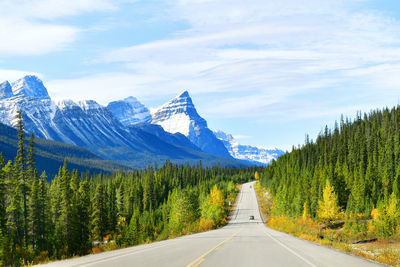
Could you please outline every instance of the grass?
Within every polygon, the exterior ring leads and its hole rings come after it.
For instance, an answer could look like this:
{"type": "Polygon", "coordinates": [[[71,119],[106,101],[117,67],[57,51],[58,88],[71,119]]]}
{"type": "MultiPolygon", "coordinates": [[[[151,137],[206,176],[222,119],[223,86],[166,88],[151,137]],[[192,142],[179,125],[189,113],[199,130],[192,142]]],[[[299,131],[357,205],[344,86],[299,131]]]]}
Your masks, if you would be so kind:
{"type": "Polygon", "coordinates": [[[365,235],[355,234],[341,227],[336,229],[329,229],[315,219],[307,218],[294,218],[283,216],[272,216],[271,212],[273,204],[273,200],[268,191],[256,183],[255,187],[260,209],[265,222],[270,228],[293,235],[300,238],[326,246],[335,248],[344,252],[359,256],[382,263],[394,266],[400,266],[400,240],[381,240],[359,244],[354,244],[354,240],[366,239],[373,237],[368,228],[365,235]]]}

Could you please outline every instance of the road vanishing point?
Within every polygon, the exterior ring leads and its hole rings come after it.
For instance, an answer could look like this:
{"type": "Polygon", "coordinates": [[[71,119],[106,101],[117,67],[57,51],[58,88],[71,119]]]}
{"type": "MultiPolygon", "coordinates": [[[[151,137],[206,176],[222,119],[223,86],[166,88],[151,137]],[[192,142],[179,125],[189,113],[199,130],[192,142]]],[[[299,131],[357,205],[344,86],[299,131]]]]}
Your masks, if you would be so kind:
{"type": "Polygon", "coordinates": [[[222,228],[210,231],[152,243],[77,258],[55,262],[40,266],[94,266],[98,267],[107,266],[117,267],[132,266],[149,266],[153,267],[168,266],[177,267],[181,266],[186,267],[227,266],[231,267],[240,266],[275,266],[279,267],[292,266],[301,267],[330,266],[334,267],[385,266],[356,256],[351,255],[276,231],[266,227],[261,218],[254,188],[254,182],[243,184],[232,218],[228,224],[222,228]],[[250,216],[254,216],[254,220],[250,220],[250,216]]]}

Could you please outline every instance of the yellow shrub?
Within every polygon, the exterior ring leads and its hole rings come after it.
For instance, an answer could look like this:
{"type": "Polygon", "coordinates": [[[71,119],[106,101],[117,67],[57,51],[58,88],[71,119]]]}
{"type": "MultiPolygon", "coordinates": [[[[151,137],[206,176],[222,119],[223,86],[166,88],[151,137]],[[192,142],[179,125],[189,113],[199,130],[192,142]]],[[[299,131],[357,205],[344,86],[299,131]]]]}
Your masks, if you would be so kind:
{"type": "Polygon", "coordinates": [[[213,220],[209,219],[200,218],[198,227],[199,231],[206,231],[210,230],[214,228],[214,224],[213,220]]]}
{"type": "Polygon", "coordinates": [[[290,233],[294,233],[295,231],[295,225],[293,221],[290,218],[286,217],[279,217],[271,216],[268,222],[268,226],[274,229],[285,232],[290,233]]]}
{"type": "Polygon", "coordinates": [[[92,254],[98,254],[96,253],[104,252],[104,249],[101,245],[100,247],[96,247],[92,248],[92,254]]]}
{"type": "Polygon", "coordinates": [[[397,266],[400,262],[400,256],[398,252],[396,250],[392,249],[386,249],[379,255],[378,260],[381,262],[390,265],[397,266]]]}
{"type": "Polygon", "coordinates": [[[371,211],[371,216],[374,221],[378,221],[377,220],[379,216],[379,210],[375,208],[371,211]]]}

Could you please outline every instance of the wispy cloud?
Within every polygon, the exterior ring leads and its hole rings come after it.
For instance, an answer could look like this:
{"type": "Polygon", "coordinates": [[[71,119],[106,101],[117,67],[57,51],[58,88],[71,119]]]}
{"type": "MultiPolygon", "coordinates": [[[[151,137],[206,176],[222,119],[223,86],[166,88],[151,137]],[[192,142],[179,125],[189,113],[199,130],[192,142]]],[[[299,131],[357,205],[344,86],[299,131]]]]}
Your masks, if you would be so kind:
{"type": "Polygon", "coordinates": [[[83,27],[69,25],[64,22],[57,20],[65,17],[74,16],[90,12],[116,10],[120,1],[104,0],[4,0],[0,2],[0,9],[2,13],[0,20],[0,58],[14,56],[39,55],[45,54],[65,49],[71,44],[76,41],[79,35],[87,29],[83,27]]]}
{"type": "Polygon", "coordinates": [[[364,80],[373,81],[368,87],[369,94],[375,94],[377,89],[391,92],[398,84],[397,67],[385,72],[379,70],[391,62],[400,60],[400,23],[394,19],[363,7],[363,1],[303,1],[286,0],[278,2],[253,1],[249,4],[242,1],[175,1],[170,4],[169,14],[175,19],[188,21],[192,28],[176,33],[172,38],[121,48],[107,53],[96,63],[123,63],[132,76],[141,75],[141,83],[133,83],[132,88],[139,90],[147,87],[146,93],[155,92],[162,96],[166,91],[175,92],[188,88],[193,94],[235,92],[239,95],[220,100],[217,106],[213,101],[202,104],[209,115],[215,114],[232,117],[260,117],[277,105],[285,104],[294,107],[300,96],[317,89],[333,93],[336,87],[365,86],[364,80]]]}
{"type": "Polygon", "coordinates": [[[11,82],[16,80],[20,78],[25,75],[31,75],[42,76],[38,73],[37,73],[29,71],[14,70],[6,69],[0,69],[0,83],[6,80],[7,80],[11,82]]]}
{"type": "Polygon", "coordinates": [[[75,27],[59,25],[39,23],[22,20],[6,19],[0,17],[0,57],[16,55],[39,55],[55,51],[66,48],[66,45],[74,41],[76,38],[80,30],[75,27]]]}
{"type": "MultiPolygon", "coordinates": [[[[103,47],[89,56],[83,55],[86,71],[67,79],[54,79],[47,83],[51,95],[56,98],[92,98],[104,104],[110,101],[132,95],[144,100],[150,99],[162,102],[186,88],[196,98],[196,104],[204,117],[213,119],[228,120],[235,119],[276,122],[309,121],[313,118],[323,120],[345,113],[354,113],[358,110],[365,110],[397,98],[400,81],[400,20],[370,7],[370,3],[378,0],[287,0],[275,1],[255,0],[251,1],[233,0],[175,0],[158,2],[163,8],[154,12],[155,20],[160,16],[169,23],[180,23],[184,26],[170,32],[159,32],[147,41],[122,36],[123,42],[107,49],[103,47]]],[[[0,59],[8,55],[39,55],[68,48],[79,40],[88,30],[83,24],[67,24],[68,18],[96,12],[115,13],[114,19],[119,23],[120,7],[130,0],[115,1],[109,0],[34,0],[5,0],[0,3],[0,9],[9,11],[0,20],[0,59]]],[[[142,8],[148,8],[145,1],[137,1],[142,8]]],[[[247,136],[251,133],[235,131],[247,136]]],[[[150,15],[155,8],[150,6],[150,15]]],[[[151,18],[146,18],[146,22],[152,22],[151,18]]]]}

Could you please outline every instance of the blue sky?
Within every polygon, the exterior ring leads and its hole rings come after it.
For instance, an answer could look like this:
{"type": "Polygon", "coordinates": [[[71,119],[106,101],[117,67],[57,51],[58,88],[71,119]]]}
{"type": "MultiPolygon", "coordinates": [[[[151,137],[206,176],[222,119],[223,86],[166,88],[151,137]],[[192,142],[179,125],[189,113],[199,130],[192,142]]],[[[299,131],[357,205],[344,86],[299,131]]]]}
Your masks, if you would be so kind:
{"type": "Polygon", "coordinates": [[[223,130],[236,136],[240,143],[269,147],[287,148],[303,143],[306,132],[314,139],[326,123],[330,126],[343,115],[353,118],[358,110],[365,112],[378,108],[397,105],[400,100],[400,2],[396,0],[282,0],[278,1],[254,0],[250,1],[234,0],[165,0],[1,0],[0,5],[2,12],[0,19],[0,80],[14,80],[25,74],[37,74],[43,79],[53,99],[93,99],[103,104],[132,95],[150,107],[156,107],[185,90],[189,90],[200,114],[207,119],[210,128],[223,130]]]}

